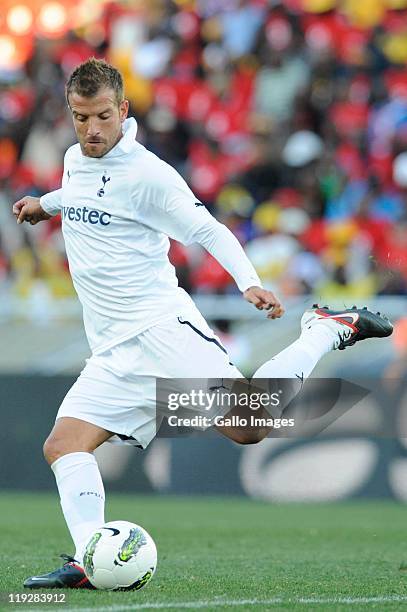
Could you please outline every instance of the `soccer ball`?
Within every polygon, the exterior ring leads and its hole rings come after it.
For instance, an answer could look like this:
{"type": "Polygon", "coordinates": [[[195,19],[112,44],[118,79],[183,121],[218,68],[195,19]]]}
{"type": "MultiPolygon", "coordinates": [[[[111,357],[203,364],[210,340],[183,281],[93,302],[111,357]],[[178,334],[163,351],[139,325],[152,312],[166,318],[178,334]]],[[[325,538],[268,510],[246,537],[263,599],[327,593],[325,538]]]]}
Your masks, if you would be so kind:
{"type": "Polygon", "coordinates": [[[138,590],[145,586],[151,579],[155,571],[157,563],[157,553],[156,546],[152,538],[145,529],[134,523],[123,521],[113,521],[107,523],[92,534],[86,546],[84,556],[84,569],[87,577],[93,586],[98,589],[111,590],[138,590]]]}

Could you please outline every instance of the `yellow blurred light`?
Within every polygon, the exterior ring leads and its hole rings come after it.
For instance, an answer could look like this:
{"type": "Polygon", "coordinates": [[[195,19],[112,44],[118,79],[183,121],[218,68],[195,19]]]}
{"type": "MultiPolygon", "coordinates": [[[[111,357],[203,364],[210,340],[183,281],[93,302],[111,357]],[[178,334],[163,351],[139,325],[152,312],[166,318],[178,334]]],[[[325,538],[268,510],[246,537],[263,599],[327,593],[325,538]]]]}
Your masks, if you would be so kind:
{"type": "Polygon", "coordinates": [[[336,8],[337,0],[302,0],[302,5],[304,10],[308,12],[315,13],[322,13],[336,8]]]}
{"type": "Polygon", "coordinates": [[[357,27],[364,28],[370,28],[378,24],[383,20],[386,10],[385,0],[364,0],[358,3],[353,0],[343,0],[342,4],[342,8],[351,23],[357,27]]]}
{"type": "Polygon", "coordinates": [[[7,35],[0,35],[0,67],[5,68],[9,68],[13,67],[15,63],[16,53],[16,45],[15,41],[11,36],[7,35]]]}
{"type": "Polygon", "coordinates": [[[405,9],[407,8],[407,0],[387,0],[387,4],[388,8],[396,10],[400,10],[405,9]]]}
{"type": "Polygon", "coordinates": [[[38,19],[38,23],[41,29],[45,33],[54,33],[65,29],[67,22],[67,12],[64,6],[58,2],[48,2],[42,6],[38,19]]]}
{"type": "Polygon", "coordinates": [[[196,9],[196,1],[194,0],[175,0],[176,4],[182,7],[183,8],[191,9],[192,10],[196,9]]]}
{"type": "Polygon", "coordinates": [[[27,6],[23,5],[16,5],[10,9],[7,15],[7,24],[10,30],[14,33],[19,35],[26,34],[30,29],[32,25],[33,21],[33,16],[31,10],[27,6]]]}
{"type": "Polygon", "coordinates": [[[391,61],[398,64],[404,64],[407,60],[407,35],[403,32],[399,34],[387,35],[382,43],[382,49],[386,57],[391,61]]]}

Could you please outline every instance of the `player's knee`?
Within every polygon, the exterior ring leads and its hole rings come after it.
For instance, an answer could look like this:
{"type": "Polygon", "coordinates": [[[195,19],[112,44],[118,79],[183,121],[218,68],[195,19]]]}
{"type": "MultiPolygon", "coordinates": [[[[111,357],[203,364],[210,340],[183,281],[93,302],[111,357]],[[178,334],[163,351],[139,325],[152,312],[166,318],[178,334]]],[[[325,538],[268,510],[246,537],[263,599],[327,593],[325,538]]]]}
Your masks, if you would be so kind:
{"type": "Polygon", "coordinates": [[[50,435],[45,442],[43,446],[43,453],[46,460],[49,465],[51,465],[58,459],[67,453],[65,444],[63,439],[50,435]]]}
{"type": "Polygon", "coordinates": [[[265,438],[265,434],[260,430],[254,430],[240,431],[238,430],[233,433],[232,439],[237,443],[243,445],[256,444],[265,438]]]}

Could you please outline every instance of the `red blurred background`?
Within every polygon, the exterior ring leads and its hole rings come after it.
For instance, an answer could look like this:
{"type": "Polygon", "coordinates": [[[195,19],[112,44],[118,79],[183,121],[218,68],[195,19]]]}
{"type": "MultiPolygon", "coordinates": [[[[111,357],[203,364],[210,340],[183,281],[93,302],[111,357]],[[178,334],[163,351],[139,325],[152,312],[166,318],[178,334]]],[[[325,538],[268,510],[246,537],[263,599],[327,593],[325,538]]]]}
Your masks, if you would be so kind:
{"type": "MultiPolygon", "coordinates": [[[[312,293],[324,297],[407,294],[407,0],[295,0],[143,1],[105,2],[101,0],[1,0],[0,21],[0,277],[3,288],[26,297],[39,286],[54,299],[73,294],[64,256],[58,218],[43,227],[16,232],[10,212],[11,202],[24,194],[40,195],[59,186],[64,150],[76,140],[64,99],[64,83],[72,68],[89,56],[105,57],[123,72],[132,114],[139,120],[139,140],[178,169],[208,208],[238,236],[265,283],[284,296],[312,293]]],[[[191,292],[228,293],[237,291],[229,277],[208,254],[173,243],[171,254],[182,284],[191,292]]]]}

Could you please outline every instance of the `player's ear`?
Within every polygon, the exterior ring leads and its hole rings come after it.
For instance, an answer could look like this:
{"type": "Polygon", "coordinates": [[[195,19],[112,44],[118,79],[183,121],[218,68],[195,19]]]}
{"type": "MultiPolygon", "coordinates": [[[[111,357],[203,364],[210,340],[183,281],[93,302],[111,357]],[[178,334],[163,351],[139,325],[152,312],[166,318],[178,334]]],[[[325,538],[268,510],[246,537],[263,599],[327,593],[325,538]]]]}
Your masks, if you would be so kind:
{"type": "Polygon", "coordinates": [[[129,101],[127,100],[122,100],[119,107],[120,117],[121,122],[124,122],[128,115],[129,105],[129,101]]]}

